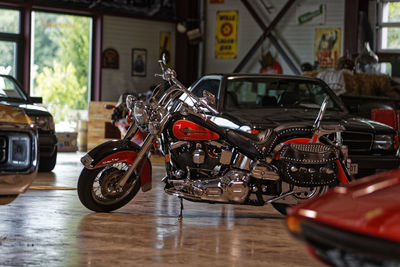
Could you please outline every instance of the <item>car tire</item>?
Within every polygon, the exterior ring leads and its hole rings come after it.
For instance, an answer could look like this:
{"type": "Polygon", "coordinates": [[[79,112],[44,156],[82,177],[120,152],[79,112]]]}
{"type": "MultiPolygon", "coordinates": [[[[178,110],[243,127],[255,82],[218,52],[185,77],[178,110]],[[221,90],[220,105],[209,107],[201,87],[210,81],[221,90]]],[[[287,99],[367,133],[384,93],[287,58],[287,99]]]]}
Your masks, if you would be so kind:
{"type": "Polygon", "coordinates": [[[18,196],[19,195],[4,195],[0,197],[0,205],[5,205],[10,203],[15,200],[18,196]]]}
{"type": "Polygon", "coordinates": [[[56,164],[57,156],[57,146],[53,154],[49,157],[40,157],[39,166],[39,172],[49,172],[53,170],[56,164]]]}

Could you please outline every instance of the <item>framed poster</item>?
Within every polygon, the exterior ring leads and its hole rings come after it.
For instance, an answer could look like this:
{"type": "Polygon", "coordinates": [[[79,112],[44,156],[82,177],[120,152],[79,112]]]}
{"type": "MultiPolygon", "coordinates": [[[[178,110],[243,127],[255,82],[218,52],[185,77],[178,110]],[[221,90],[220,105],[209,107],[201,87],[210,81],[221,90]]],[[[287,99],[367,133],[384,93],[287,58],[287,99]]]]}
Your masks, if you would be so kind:
{"type": "Polygon", "coordinates": [[[132,49],[132,66],[131,75],[134,76],[140,76],[144,77],[146,76],[147,62],[147,50],[145,49],[138,49],[134,48],[136,49],[132,49]]]}
{"type": "Polygon", "coordinates": [[[316,28],[315,31],[315,40],[314,49],[315,61],[318,62],[319,66],[323,68],[332,68],[336,67],[339,58],[341,54],[341,28],[316,28]]]}
{"type": "Polygon", "coordinates": [[[108,48],[103,51],[102,60],[102,66],[103,68],[107,68],[118,69],[119,67],[119,55],[117,51],[115,49],[111,48],[108,48]]]}

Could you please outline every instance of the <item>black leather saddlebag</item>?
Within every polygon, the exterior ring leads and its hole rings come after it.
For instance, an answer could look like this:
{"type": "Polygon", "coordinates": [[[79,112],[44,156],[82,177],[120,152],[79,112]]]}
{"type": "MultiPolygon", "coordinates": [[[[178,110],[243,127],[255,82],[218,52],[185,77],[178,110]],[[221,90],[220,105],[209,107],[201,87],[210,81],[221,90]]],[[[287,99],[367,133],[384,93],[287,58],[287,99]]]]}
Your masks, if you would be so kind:
{"type": "Polygon", "coordinates": [[[307,187],[329,185],[334,185],[337,181],[337,168],[336,161],[339,157],[339,150],[334,147],[316,143],[298,144],[300,143],[291,143],[283,146],[280,152],[278,164],[280,175],[285,182],[298,186],[307,187]]]}

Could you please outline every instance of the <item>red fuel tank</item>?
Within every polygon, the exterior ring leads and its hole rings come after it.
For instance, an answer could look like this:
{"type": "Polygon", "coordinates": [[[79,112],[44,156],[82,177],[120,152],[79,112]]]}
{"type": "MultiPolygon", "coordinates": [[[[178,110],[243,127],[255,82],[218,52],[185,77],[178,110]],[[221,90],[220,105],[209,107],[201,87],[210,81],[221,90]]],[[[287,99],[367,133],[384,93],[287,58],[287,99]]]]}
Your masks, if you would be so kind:
{"type": "Polygon", "coordinates": [[[207,128],[201,126],[193,122],[185,120],[179,120],[174,123],[173,128],[173,133],[175,137],[181,140],[215,140],[219,139],[219,134],[216,133],[207,129],[207,128]]]}

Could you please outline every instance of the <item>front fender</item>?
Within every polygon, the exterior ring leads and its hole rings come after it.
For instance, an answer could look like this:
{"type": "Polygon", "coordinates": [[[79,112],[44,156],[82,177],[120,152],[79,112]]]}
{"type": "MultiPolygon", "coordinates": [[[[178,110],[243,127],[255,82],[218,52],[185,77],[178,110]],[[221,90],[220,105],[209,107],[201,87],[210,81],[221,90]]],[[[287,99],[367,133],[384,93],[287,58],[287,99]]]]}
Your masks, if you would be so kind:
{"type": "MultiPolygon", "coordinates": [[[[99,145],[94,148],[81,158],[81,161],[85,168],[89,169],[93,169],[102,167],[110,165],[121,162],[127,163],[128,165],[133,163],[137,156],[137,154],[140,149],[138,145],[128,140],[112,140],[99,145]]],[[[140,162],[138,167],[140,174],[140,176],[142,191],[147,191],[151,189],[151,179],[152,171],[151,164],[150,160],[146,157],[140,162]]]]}

